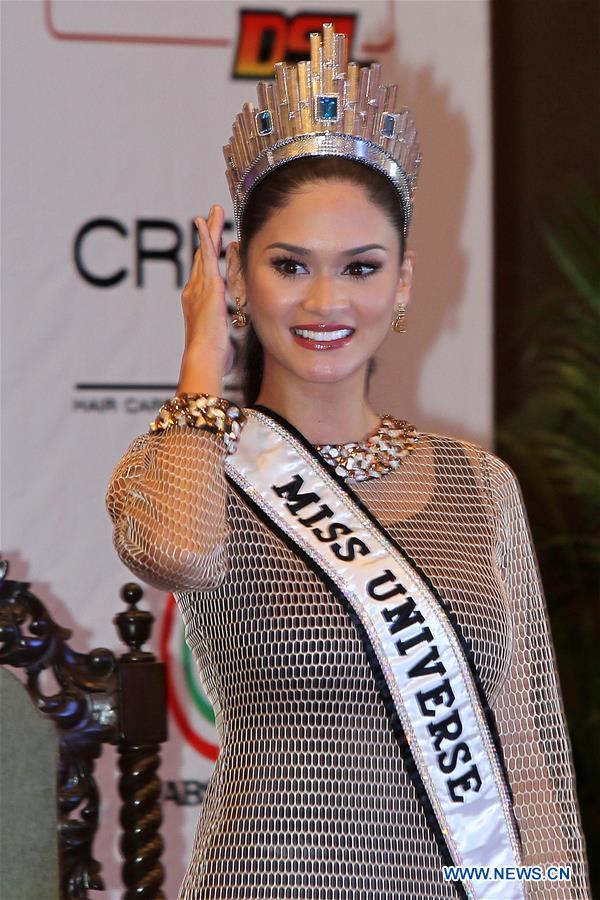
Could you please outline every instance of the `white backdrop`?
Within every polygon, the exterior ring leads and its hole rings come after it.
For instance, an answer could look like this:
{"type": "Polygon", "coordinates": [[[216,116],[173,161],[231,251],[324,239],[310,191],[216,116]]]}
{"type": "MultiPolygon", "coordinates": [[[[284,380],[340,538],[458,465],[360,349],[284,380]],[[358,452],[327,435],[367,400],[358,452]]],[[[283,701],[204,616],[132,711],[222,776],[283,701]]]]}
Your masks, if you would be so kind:
{"type": "MultiPolygon", "coordinates": [[[[118,649],[112,618],[120,609],[119,586],[132,577],[114,554],[104,497],[111,470],[133,437],[146,430],[161,402],[175,391],[182,347],[180,295],[192,258],[193,218],[218,201],[232,217],[221,149],[244,100],[255,100],[256,66],[251,65],[260,14],[273,17],[277,42],[293,32],[293,16],[305,8],[305,3],[257,4],[255,18],[241,21],[242,4],[228,0],[119,0],[31,0],[3,0],[2,19],[2,553],[11,563],[10,577],[28,580],[61,624],[74,629],[73,644],[82,651],[100,645],[118,649]]],[[[337,14],[355,13],[351,59],[383,62],[383,81],[398,81],[403,102],[415,113],[423,157],[410,245],[417,253],[414,296],[407,313],[407,334],[389,334],[370,391],[377,408],[411,420],[419,429],[465,437],[492,448],[490,72],[487,0],[417,0],[394,2],[333,0],[309,5],[327,22],[337,14]]],[[[218,749],[210,711],[183,644],[182,629],[168,597],[148,587],[144,602],[157,616],[152,649],[169,658],[175,703],[170,710],[170,739],[163,754],[167,897],[175,899],[189,853],[200,800],[218,749]]],[[[114,754],[108,750],[98,769],[105,811],[96,850],[104,863],[109,898],[118,897],[114,754]]],[[[236,400],[235,374],[223,391],[236,400]]]]}

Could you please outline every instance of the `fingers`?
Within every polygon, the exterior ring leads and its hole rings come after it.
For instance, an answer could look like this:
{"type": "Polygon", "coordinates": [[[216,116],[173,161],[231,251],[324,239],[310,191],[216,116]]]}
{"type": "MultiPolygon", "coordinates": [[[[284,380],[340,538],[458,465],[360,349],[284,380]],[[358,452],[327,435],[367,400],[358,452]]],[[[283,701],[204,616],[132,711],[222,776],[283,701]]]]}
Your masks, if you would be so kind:
{"type": "Polygon", "coordinates": [[[194,220],[198,234],[199,242],[194,253],[188,284],[192,281],[200,277],[200,273],[202,266],[202,231],[199,217],[194,220]]]}
{"type": "Polygon", "coordinates": [[[199,280],[203,275],[207,277],[220,277],[219,263],[222,241],[222,234],[224,222],[224,208],[216,204],[211,207],[207,220],[199,216],[194,220],[199,237],[199,244],[194,254],[190,276],[190,282],[199,280]]]}
{"type": "Polygon", "coordinates": [[[207,222],[203,217],[198,217],[197,221],[200,239],[200,243],[194,259],[194,268],[197,268],[197,262],[201,266],[204,273],[209,276],[214,276],[219,274],[218,263],[218,259],[207,222]]]}
{"type": "Polygon", "coordinates": [[[224,209],[220,205],[216,204],[211,207],[207,221],[216,255],[220,258],[222,233],[224,222],[224,209]]]}
{"type": "Polygon", "coordinates": [[[211,242],[215,251],[216,256],[220,258],[222,235],[225,215],[223,207],[215,203],[210,209],[208,217],[204,220],[201,216],[194,220],[197,226],[199,222],[206,222],[211,242]]]}

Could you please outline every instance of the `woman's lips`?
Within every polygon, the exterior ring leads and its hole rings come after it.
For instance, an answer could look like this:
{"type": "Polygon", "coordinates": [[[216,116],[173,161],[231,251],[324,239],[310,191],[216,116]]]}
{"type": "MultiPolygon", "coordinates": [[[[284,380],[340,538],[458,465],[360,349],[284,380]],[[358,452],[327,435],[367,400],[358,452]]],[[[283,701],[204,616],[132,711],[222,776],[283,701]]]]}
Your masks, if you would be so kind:
{"type": "Polygon", "coordinates": [[[354,330],[347,326],[333,324],[319,325],[296,326],[290,330],[294,339],[299,345],[312,350],[334,350],[346,345],[353,338],[354,330]]]}

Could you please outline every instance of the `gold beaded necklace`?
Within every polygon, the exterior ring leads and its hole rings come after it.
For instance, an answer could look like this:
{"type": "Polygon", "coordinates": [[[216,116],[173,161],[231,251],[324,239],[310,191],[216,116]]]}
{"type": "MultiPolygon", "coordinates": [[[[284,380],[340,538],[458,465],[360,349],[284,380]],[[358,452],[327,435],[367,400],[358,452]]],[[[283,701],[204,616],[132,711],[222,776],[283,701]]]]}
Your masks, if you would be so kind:
{"type": "Polygon", "coordinates": [[[399,467],[401,463],[414,449],[419,438],[414,426],[405,420],[401,420],[387,414],[381,417],[381,423],[376,433],[362,441],[336,444],[315,445],[315,449],[323,456],[324,460],[334,468],[336,473],[344,478],[359,481],[378,477],[399,467]]]}

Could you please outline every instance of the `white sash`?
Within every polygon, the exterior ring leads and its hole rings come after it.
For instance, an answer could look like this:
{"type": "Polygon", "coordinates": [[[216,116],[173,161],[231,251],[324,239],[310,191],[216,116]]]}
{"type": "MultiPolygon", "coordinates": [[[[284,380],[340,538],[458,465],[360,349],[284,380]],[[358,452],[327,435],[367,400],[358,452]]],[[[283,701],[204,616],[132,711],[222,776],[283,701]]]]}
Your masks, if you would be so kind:
{"type": "MultiPolygon", "coordinates": [[[[484,867],[504,869],[521,866],[520,844],[508,786],[473,674],[461,643],[429,580],[407,557],[342,480],[334,474],[297,430],[275,413],[263,406],[244,410],[248,415],[235,452],[226,459],[226,474],[267,524],[312,566],[344,604],[358,628],[395,733],[404,749],[410,748],[409,766],[426,811],[436,817],[432,823],[443,858],[455,866],[484,867]]],[[[477,900],[519,900],[525,896],[519,880],[463,880],[461,893],[477,900]]]]}

